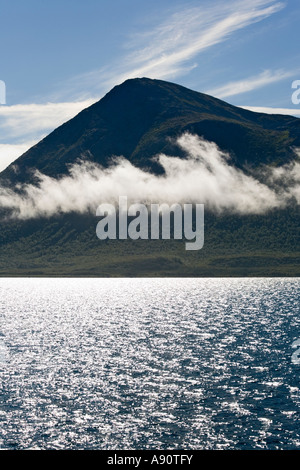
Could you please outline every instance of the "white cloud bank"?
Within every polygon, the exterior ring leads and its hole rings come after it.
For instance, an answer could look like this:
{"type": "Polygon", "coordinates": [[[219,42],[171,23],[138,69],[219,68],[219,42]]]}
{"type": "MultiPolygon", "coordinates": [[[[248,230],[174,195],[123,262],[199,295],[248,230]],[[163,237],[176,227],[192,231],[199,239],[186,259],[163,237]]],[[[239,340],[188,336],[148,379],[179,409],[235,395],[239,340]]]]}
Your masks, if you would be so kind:
{"type": "Polygon", "coordinates": [[[261,214],[275,208],[285,207],[291,199],[300,204],[300,163],[295,163],[289,166],[273,170],[265,170],[269,185],[262,183],[232,166],[228,155],[220,151],[214,143],[207,142],[196,136],[186,133],[177,140],[177,144],[186,152],[186,159],[161,155],[157,158],[165,170],[165,174],[158,176],[135,167],[128,161],[120,157],[110,167],[105,169],[91,162],[84,162],[76,164],[71,167],[68,175],[56,179],[37,173],[40,182],[36,185],[23,185],[21,194],[10,189],[0,187],[0,207],[10,209],[13,217],[24,219],[40,216],[50,217],[54,214],[73,212],[83,213],[90,211],[95,214],[97,206],[103,203],[117,203],[119,196],[127,196],[128,202],[149,203],[203,203],[208,208],[216,212],[227,210],[242,214],[261,214]],[[285,187],[281,186],[280,181],[287,183],[285,187]]]}

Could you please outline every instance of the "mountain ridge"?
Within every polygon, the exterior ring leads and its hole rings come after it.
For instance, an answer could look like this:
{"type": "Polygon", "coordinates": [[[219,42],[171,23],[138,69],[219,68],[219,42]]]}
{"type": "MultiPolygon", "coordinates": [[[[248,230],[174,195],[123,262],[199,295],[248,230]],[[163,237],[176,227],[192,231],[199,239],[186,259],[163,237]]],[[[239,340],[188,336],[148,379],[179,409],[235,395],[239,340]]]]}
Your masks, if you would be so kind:
{"type": "Polygon", "coordinates": [[[0,174],[0,179],[14,183],[32,181],[31,169],[35,168],[46,175],[54,177],[67,173],[69,165],[73,163],[79,158],[86,158],[107,167],[112,156],[121,155],[139,167],[149,168],[157,174],[162,170],[151,158],[161,152],[182,156],[171,142],[169,138],[176,137],[187,131],[196,134],[216,143],[221,149],[230,153],[236,165],[240,167],[272,163],[281,164],[289,162],[294,156],[292,148],[300,145],[300,119],[290,116],[261,114],[239,108],[205,94],[194,91],[179,85],[159,80],[143,78],[127,80],[116,86],[101,99],[82,111],[73,118],[60,126],[21,156],[0,174]],[[16,174],[16,165],[20,170],[16,174]]]}

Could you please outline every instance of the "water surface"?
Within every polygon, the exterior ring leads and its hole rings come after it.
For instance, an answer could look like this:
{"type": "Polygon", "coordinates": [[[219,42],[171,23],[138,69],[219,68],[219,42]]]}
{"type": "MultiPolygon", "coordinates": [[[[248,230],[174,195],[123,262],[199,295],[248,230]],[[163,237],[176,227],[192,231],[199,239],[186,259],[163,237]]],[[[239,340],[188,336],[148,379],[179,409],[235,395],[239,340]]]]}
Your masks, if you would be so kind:
{"type": "Polygon", "coordinates": [[[299,301],[300,279],[37,279],[24,279],[0,279],[1,312],[0,319],[0,448],[9,449],[300,449],[299,409],[300,405],[300,365],[292,361],[293,342],[300,337],[299,301]]]}

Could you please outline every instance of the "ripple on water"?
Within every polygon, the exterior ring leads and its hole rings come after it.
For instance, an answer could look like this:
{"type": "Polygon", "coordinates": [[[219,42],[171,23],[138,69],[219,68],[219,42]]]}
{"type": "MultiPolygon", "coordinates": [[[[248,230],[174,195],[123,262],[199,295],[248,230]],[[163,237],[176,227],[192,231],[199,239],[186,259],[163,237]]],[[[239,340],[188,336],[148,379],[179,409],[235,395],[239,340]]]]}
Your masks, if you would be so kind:
{"type": "Polygon", "coordinates": [[[299,366],[292,361],[293,343],[300,335],[299,298],[299,279],[33,279],[1,279],[0,370],[1,400],[0,423],[0,444],[2,448],[79,449],[280,449],[299,448],[300,437],[299,416],[299,366]]]}

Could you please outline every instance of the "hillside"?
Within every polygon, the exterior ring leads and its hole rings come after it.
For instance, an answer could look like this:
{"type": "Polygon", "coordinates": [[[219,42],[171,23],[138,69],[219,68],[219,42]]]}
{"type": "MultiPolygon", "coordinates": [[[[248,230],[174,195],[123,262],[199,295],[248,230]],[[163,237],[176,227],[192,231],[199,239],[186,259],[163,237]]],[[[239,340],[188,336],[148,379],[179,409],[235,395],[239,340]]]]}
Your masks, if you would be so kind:
{"type": "MultiPolygon", "coordinates": [[[[300,145],[300,120],[289,116],[260,114],[238,108],[216,98],[167,82],[143,78],[129,80],[111,90],[105,97],[58,128],[29,150],[0,175],[1,184],[17,191],[19,183],[34,183],[33,170],[37,169],[44,174],[56,178],[68,173],[69,165],[83,158],[108,167],[112,156],[122,155],[136,166],[158,174],[164,170],[152,157],[160,152],[185,158],[184,154],[170,139],[188,131],[216,143],[220,149],[230,153],[234,167],[241,169],[247,174],[252,169],[258,170],[265,164],[273,166],[282,165],[296,158],[292,148],[300,145]]],[[[198,252],[187,252],[184,248],[184,241],[166,240],[117,240],[99,241],[95,232],[97,221],[94,213],[79,214],[73,213],[34,218],[25,221],[8,218],[7,211],[2,211],[2,229],[0,235],[0,275],[5,276],[299,276],[300,245],[299,234],[299,206],[293,205],[287,208],[275,209],[265,214],[244,215],[205,213],[205,247],[198,252]]]]}
{"type": "Polygon", "coordinates": [[[122,155],[139,167],[149,167],[154,171],[160,171],[151,159],[156,153],[165,152],[170,154],[179,152],[170,142],[168,138],[179,136],[185,131],[189,131],[217,144],[221,149],[229,152],[237,165],[241,167],[246,164],[256,166],[265,163],[280,164],[285,163],[294,157],[292,146],[300,146],[300,120],[296,117],[256,113],[239,108],[207,95],[193,91],[179,85],[163,81],[143,78],[128,80],[112,89],[106,96],[55,130],[24,154],[1,174],[1,178],[13,182],[30,180],[32,167],[47,175],[56,177],[67,172],[67,166],[82,156],[106,166],[112,155],[122,155]],[[19,170],[17,175],[14,170],[16,162],[19,170]]]}

